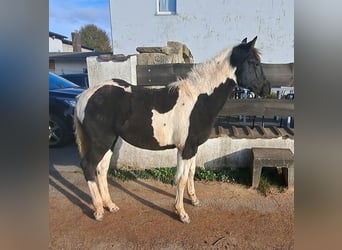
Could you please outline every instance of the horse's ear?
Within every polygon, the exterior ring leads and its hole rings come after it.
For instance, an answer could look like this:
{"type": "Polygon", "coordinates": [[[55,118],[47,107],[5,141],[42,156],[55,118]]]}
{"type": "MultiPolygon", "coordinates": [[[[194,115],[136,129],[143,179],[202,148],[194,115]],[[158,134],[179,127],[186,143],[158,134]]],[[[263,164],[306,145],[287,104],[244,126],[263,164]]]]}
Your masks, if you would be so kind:
{"type": "Polygon", "coordinates": [[[235,47],[234,47],[230,58],[230,62],[232,66],[237,66],[241,64],[243,62],[254,47],[257,38],[256,36],[253,40],[247,43],[244,43],[244,40],[248,40],[244,38],[243,42],[235,47]]]}
{"type": "Polygon", "coordinates": [[[257,38],[257,35],[253,40],[248,43],[248,44],[250,48],[254,48],[257,38]]]}
{"type": "Polygon", "coordinates": [[[248,37],[244,38],[241,42],[243,44],[247,43],[247,38],[248,37]]]}

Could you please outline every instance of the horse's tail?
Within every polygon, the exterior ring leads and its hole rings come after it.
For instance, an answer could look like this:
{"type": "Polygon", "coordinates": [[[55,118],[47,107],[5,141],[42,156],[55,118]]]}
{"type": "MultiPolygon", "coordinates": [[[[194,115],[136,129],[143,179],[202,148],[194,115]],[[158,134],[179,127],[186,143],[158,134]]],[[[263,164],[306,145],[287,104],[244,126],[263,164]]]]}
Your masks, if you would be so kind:
{"type": "Polygon", "coordinates": [[[85,155],[87,148],[86,149],[85,135],[83,130],[82,125],[78,118],[76,113],[76,109],[75,108],[74,119],[75,133],[76,141],[81,158],[85,155]]]}

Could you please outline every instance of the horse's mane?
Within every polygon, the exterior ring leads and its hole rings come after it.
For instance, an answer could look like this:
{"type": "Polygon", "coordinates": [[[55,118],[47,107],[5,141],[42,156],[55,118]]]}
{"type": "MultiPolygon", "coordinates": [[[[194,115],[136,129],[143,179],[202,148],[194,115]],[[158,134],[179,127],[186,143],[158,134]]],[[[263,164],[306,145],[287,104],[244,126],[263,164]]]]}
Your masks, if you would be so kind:
{"type": "Polygon", "coordinates": [[[212,92],[215,87],[219,84],[225,81],[228,77],[235,80],[235,70],[230,65],[228,59],[231,54],[232,48],[227,48],[223,50],[217,56],[203,63],[197,64],[192,69],[188,74],[186,79],[177,79],[179,80],[168,85],[171,90],[177,87],[182,89],[189,95],[212,92]]]}
{"type": "Polygon", "coordinates": [[[252,50],[252,52],[259,63],[261,62],[261,53],[259,49],[258,51],[258,49],[254,47],[252,50]]]}

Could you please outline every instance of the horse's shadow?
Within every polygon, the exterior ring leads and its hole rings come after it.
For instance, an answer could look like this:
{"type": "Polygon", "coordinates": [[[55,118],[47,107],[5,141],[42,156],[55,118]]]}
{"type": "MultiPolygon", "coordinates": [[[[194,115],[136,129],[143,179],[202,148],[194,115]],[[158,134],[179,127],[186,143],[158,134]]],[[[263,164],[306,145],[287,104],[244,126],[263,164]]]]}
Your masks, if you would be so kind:
{"type": "MultiPolygon", "coordinates": [[[[173,212],[164,208],[159,206],[152,202],[143,198],[127,189],[117,182],[115,182],[112,178],[108,178],[108,184],[113,186],[122,191],[128,195],[142,204],[150,208],[158,211],[172,218],[177,220],[178,219],[177,215],[173,212]]],[[[150,188],[155,191],[164,195],[170,196],[171,197],[175,197],[171,194],[166,192],[165,191],[155,187],[153,187],[145,183],[138,180],[135,180],[136,183],[143,185],[150,188]]]]}
{"type": "MultiPolygon", "coordinates": [[[[72,165],[79,165],[75,163],[75,157],[70,157],[70,160],[64,158],[64,159],[60,161],[53,154],[56,152],[65,150],[67,149],[61,148],[49,152],[50,156],[49,165],[49,184],[57,190],[67,198],[71,202],[80,208],[83,213],[89,217],[93,219],[92,200],[90,195],[63,176],[55,166],[55,164],[72,165]]],[[[144,205],[160,212],[174,219],[178,220],[178,215],[174,212],[164,208],[157,205],[151,201],[145,199],[129,190],[119,183],[114,180],[113,178],[109,177],[108,180],[108,184],[122,191],[131,197],[139,202],[144,205]]],[[[151,185],[137,179],[133,180],[138,184],[143,186],[153,191],[171,198],[175,198],[174,194],[171,194],[161,189],[151,185]]],[[[191,204],[190,200],[185,198],[183,203],[191,204]]],[[[80,174],[76,170],[74,174],[80,174]]]]}
{"type": "Polygon", "coordinates": [[[59,170],[56,169],[53,162],[52,163],[50,159],[49,166],[49,184],[57,190],[62,194],[70,201],[74,204],[78,206],[82,211],[82,212],[90,218],[93,218],[93,213],[91,209],[88,204],[91,204],[92,199],[91,199],[90,195],[89,195],[60,174],[59,170]]]}
{"type": "Polygon", "coordinates": [[[91,202],[91,197],[75,186],[64,178],[61,178],[63,179],[57,177],[55,173],[51,174],[50,172],[49,183],[52,186],[61,193],[74,204],[78,206],[82,211],[82,212],[90,218],[93,218],[93,213],[90,207],[84,203],[90,204],[91,202]],[[61,184],[60,184],[51,178],[51,177],[58,178],[58,180],[61,184]],[[71,191],[68,191],[66,187],[68,186],[71,188],[67,188],[71,191]]]}

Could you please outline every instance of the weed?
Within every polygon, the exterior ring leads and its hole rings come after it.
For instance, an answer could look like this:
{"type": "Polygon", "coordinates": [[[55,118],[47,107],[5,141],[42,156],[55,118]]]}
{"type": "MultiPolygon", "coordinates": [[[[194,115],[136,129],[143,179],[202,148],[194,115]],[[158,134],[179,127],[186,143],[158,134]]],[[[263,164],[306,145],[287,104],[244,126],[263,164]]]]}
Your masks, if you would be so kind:
{"type": "Polygon", "coordinates": [[[263,168],[259,184],[258,189],[262,194],[266,196],[271,193],[271,187],[274,186],[278,186],[279,190],[279,192],[283,192],[285,185],[285,181],[281,173],[281,169],[271,168],[263,168]]]}
{"type": "Polygon", "coordinates": [[[199,180],[212,181],[217,180],[217,175],[213,170],[202,168],[197,168],[195,174],[195,180],[199,180]]]}
{"type": "MultiPolygon", "coordinates": [[[[251,184],[251,174],[249,168],[229,169],[209,169],[198,167],[197,166],[195,174],[195,180],[200,181],[216,181],[234,183],[243,184],[241,185],[250,186],[251,184]]],[[[109,169],[108,175],[121,180],[124,181],[139,179],[152,179],[160,181],[167,184],[174,185],[174,179],[176,172],[176,166],[171,168],[159,168],[143,170],[129,170],[113,169],[109,169]]],[[[280,175],[267,169],[262,173],[258,189],[260,192],[266,196],[270,193],[271,186],[275,185],[279,186],[280,191],[284,184],[284,180],[280,175]]]]}
{"type": "Polygon", "coordinates": [[[271,185],[270,184],[264,176],[261,176],[260,178],[259,187],[258,185],[258,190],[266,197],[270,192],[271,185]]]}
{"type": "Polygon", "coordinates": [[[112,176],[124,181],[130,180],[134,180],[138,178],[134,173],[134,172],[127,170],[111,169],[109,169],[108,174],[110,176],[112,176]]]}

